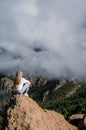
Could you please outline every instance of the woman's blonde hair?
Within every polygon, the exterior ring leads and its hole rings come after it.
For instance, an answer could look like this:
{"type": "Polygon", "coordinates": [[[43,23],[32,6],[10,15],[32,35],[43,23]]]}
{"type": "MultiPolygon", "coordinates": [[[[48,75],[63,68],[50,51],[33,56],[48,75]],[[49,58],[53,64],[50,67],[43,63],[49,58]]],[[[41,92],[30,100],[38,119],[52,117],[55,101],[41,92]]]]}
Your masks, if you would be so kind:
{"type": "Polygon", "coordinates": [[[23,75],[22,71],[18,70],[20,71],[17,71],[16,76],[14,83],[16,88],[17,88],[17,87],[20,83],[21,79],[23,75]]]}

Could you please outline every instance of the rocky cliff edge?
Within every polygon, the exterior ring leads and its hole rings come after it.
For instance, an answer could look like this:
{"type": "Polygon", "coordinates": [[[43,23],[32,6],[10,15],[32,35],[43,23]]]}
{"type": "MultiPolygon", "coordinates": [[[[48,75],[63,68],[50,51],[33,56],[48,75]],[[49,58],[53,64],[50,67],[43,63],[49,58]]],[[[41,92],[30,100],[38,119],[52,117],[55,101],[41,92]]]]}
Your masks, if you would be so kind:
{"type": "Polygon", "coordinates": [[[5,126],[5,130],[79,130],[76,127],[68,123],[64,118],[64,116],[54,111],[42,109],[36,102],[29,97],[25,97],[24,95],[14,95],[12,98],[11,96],[10,105],[6,110],[6,115],[5,122],[6,122],[5,126]]]}

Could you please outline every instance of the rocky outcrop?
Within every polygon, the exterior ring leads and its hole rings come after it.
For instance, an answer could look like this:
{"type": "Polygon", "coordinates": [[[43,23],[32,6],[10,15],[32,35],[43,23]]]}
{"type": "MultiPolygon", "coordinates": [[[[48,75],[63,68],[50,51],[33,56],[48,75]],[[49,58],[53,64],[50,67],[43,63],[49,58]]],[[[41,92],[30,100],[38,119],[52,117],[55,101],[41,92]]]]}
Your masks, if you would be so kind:
{"type": "Polygon", "coordinates": [[[9,101],[11,94],[11,90],[13,86],[13,81],[6,77],[3,77],[0,81],[0,108],[7,104],[8,100],[9,101]]]}
{"type": "Polygon", "coordinates": [[[31,75],[28,79],[31,81],[32,85],[36,87],[37,86],[38,87],[42,87],[47,84],[48,80],[48,79],[42,77],[38,77],[33,75],[31,75]]]}
{"type": "Polygon", "coordinates": [[[31,75],[28,79],[32,84],[34,87],[36,86],[38,81],[38,77],[33,75],[31,75]]]}
{"type": "Polygon", "coordinates": [[[7,92],[11,91],[11,89],[13,85],[13,81],[6,77],[5,77],[1,79],[0,83],[0,87],[3,91],[4,93],[7,92]]]}
{"type": "Polygon", "coordinates": [[[77,85],[77,87],[72,89],[72,91],[68,92],[66,95],[66,97],[70,97],[70,96],[74,95],[81,86],[79,85],[77,85]]]}
{"type": "Polygon", "coordinates": [[[43,97],[42,101],[46,101],[45,100],[48,96],[50,92],[48,89],[43,95],[43,97]]]}
{"type": "Polygon", "coordinates": [[[82,119],[84,115],[85,114],[74,114],[69,117],[69,121],[77,120],[78,119],[82,119]]]}
{"type": "Polygon", "coordinates": [[[66,82],[66,80],[61,80],[58,85],[57,83],[55,87],[53,90],[53,92],[57,90],[63,86],[66,82]]]}
{"type": "Polygon", "coordinates": [[[77,84],[77,78],[74,76],[70,78],[69,81],[73,83],[73,84],[77,84]]]}
{"type": "Polygon", "coordinates": [[[86,130],[86,114],[84,114],[83,119],[83,126],[84,130],[86,130]]]}
{"type": "Polygon", "coordinates": [[[86,130],[86,114],[73,114],[75,115],[71,115],[69,118],[69,122],[74,125],[76,125],[79,129],[80,130],[86,130]]]}
{"type": "Polygon", "coordinates": [[[54,111],[47,110],[43,109],[40,107],[39,106],[35,101],[30,98],[26,97],[23,95],[15,95],[11,98],[10,103],[9,109],[8,107],[6,110],[6,115],[5,122],[7,122],[6,127],[5,125],[5,130],[76,130],[78,129],[74,126],[68,123],[64,118],[64,116],[54,111]]]}

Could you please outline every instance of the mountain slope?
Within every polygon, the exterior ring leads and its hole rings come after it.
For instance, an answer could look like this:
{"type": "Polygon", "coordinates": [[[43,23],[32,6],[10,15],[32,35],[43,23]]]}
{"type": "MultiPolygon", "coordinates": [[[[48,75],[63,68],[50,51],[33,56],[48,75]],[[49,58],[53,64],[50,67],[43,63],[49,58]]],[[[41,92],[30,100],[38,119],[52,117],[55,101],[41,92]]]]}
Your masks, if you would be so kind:
{"type": "Polygon", "coordinates": [[[39,106],[35,101],[30,98],[26,97],[22,95],[15,95],[15,96],[11,98],[10,103],[9,109],[8,107],[6,110],[6,115],[5,122],[8,122],[5,125],[5,130],[76,130],[78,129],[74,126],[68,123],[64,118],[64,116],[56,112],[48,110],[43,109],[40,107],[39,106]]]}

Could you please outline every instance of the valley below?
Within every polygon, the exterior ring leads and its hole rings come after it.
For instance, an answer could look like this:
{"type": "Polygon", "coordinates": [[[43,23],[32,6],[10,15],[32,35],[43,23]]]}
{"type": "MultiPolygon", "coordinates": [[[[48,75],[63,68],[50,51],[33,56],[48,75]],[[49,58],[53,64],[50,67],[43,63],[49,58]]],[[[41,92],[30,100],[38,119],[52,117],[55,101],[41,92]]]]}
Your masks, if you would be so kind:
{"type": "MultiPolygon", "coordinates": [[[[63,115],[66,121],[67,121],[80,130],[85,130],[86,128],[86,114],[85,116],[86,110],[86,83],[81,81],[79,81],[74,77],[70,79],[49,79],[45,77],[38,77],[34,75],[30,75],[26,77],[26,78],[31,81],[33,87],[30,90],[28,94],[29,94],[29,98],[32,98],[41,108],[41,109],[45,110],[49,110],[54,111],[63,115]]],[[[8,116],[9,117],[5,112],[7,111],[12,107],[8,105],[12,96],[11,92],[13,85],[13,81],[15,77],[14,75],[10,74],[0,75],[0,128],[2,129],[3,124],[4,120],[4,116],[8,116]]],[[[10,130],[11,130],[10,126],[8,129],[6,125],[6,130],[10,130]]],[[[64,129],[62,128],[62,130],[68,130],[70,130],[66,128],[64,129]]],[[[29,125],[27,129],[28,130],[30,130],[29,125]]],[[[25,130],[25,127],[21,129],[24,130],[25,130]]],[[[28,104],[28,110],[29,108],[29,102],[28,104]]],[[[56,130],[56,128],[52,127],[55,129],[53,130],[56,130]]],[[[34,114],[35,118],[37,117],[34,114]]],[[[72,126],[71,129],[72,130],[73,130],[72,126]]],[[[32,130],[36,130],[35,128],[32,130]]],[[[57,128],[57,130],[59,130],[59,128],[57,128]]],[[[21,98],[21,97],[18,98],[22,99],[21,98]]],[[[6,121],[8,119],[7,117],[6,121]]],[[[10,123],[6,124],[7,125],[9,124],[10,123]]],[[[41,130],[40,127],[39,130],[41,130]]],[[[10,117],[11,119],[11,114],[10,117]]],[[[53,128],[49,129],[50,130],[53,128]]],[[[9,122],[8,120],[7,122],[9,122]]],[[[11,123],[10,125],[12,125],[11,123]]],[[[36,129],[38,130],[38,128],[36,129]]],[[[74,129],[76,130],[76,128],[74,129]]],[[[18,130],[20,130],[19,128],[18,130]]],[[[48,130],[47,128],[46,130],[48,130]]],[[[16,97],[15,98],[16,100],[16,97]]]]}

